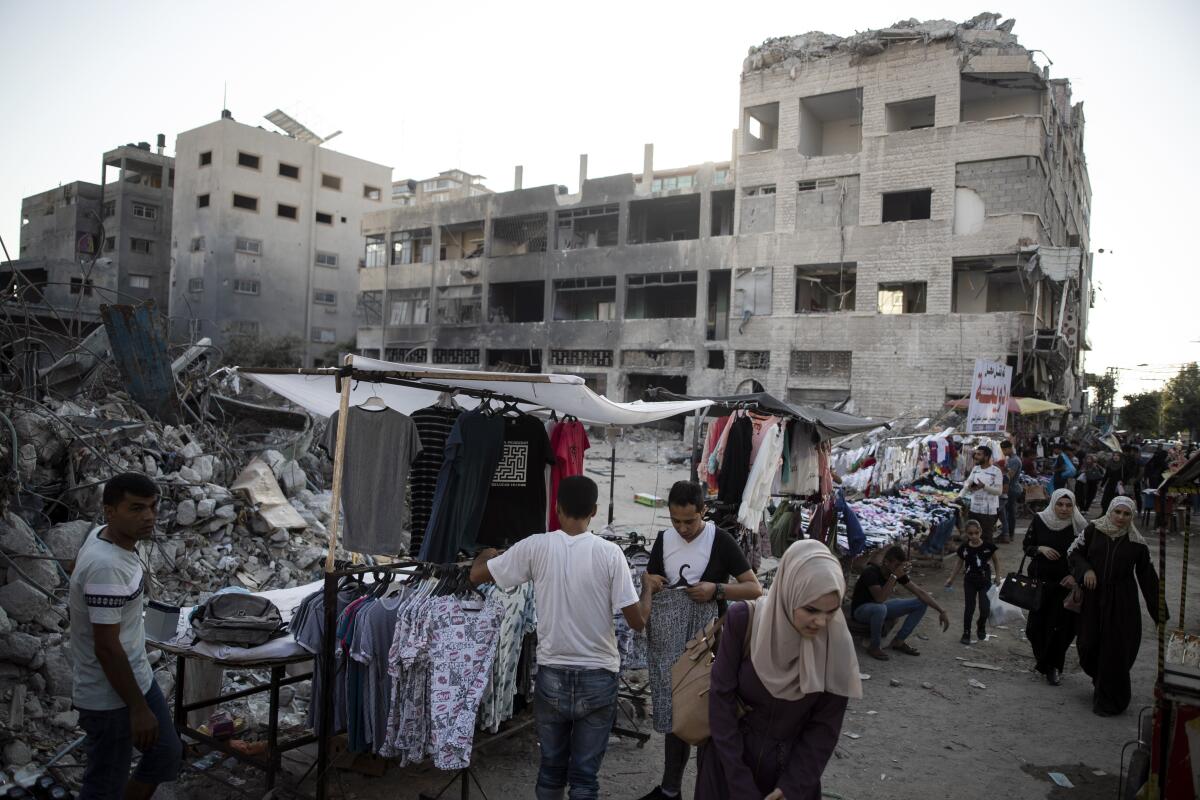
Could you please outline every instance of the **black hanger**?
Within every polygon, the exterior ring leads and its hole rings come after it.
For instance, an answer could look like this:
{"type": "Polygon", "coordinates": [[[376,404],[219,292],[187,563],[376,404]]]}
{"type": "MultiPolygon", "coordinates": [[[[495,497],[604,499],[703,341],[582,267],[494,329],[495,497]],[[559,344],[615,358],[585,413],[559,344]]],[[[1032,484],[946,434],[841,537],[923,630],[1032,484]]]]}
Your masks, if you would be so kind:
{"type": "Polygon", "coordinates": [[[684,564],[680,567],[678,580],[673,584],[671,584],[668,588],[688,588],[692,585],[687,582],[683,574],[684,570],[690,568],[690,564],[684,564]]]}

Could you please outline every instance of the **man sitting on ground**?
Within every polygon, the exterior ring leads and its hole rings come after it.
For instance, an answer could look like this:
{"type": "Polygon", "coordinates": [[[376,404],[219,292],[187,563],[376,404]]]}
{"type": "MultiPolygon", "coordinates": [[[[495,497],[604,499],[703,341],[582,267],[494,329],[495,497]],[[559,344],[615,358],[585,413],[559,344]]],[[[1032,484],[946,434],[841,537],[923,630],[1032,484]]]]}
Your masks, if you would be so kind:
{"type": "Polygon", "coordinates": [[[936,609],[943,632],[948,630],[950,622],[946,612],[933,597],[913,582],[908,575],[911,565],[904,548],[894,544],[885,551],[882,565],[868,564],[863,570],[855,586],[852,598],[851,616],[856,621],[870,626],[870,643],[868,654],[879,660],[889,660],[890,656],[881,650],[884,622],[889,619],[905,617],[904,622],[893,638],[889,648],[908,655],[917,656],[920,652],[906,642],[922,619],[927,606],[936,609]],[[903,586],[915,596],[905,599],[891,597],[897,585],[903,586]]]}

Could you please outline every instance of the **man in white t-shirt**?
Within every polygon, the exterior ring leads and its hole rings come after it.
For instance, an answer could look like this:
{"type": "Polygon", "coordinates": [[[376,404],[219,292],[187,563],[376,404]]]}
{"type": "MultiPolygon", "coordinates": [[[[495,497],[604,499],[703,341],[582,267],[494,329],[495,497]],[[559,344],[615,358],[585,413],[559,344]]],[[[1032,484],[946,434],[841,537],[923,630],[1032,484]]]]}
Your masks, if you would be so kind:
{"type": "Polygon", "coordinates": [[[476,585],[490,581],[505,589],[533,580],[537,601],[537,669],[534,711],[542,757],[534,795],[539,800],[558,800],[569,785],[571,799],[599,797],[598,774],[615,718],[620,661],[612,615],[621,611],[632,630],[643,630],[649,611],[651,593],[646,587],[639,602],[625,556],[617,545],[592,534],[588,527],[596,513],[597,487],[588,477],[575,476],[562,479],[557,493],[557,514],[562,529],[525,538],[500,555],[490,548],[480,552],[471,568],[471,579],[476,585]]]}
{"type": "Polygon", "coordinates": [[[177,779],[183,751],[167,703],[155,680],[147,654],[143,615],[144,570],[135,546],[154,535],[159,492],[154,482],[142,474],[124,473],[107,480],[102,498],[107,525],[91,530],[81,547],[70,580],[70,640],[73,659],[73,704],[80,714],[79,723],[85,734],[86,765],[79,800],[115,799],[149,800],[159,784],[177,779]],[[142,756],[131,778],[129,774],[134,747],[142,756]]]}
{"type": "Polygon", "coordinates": [[[999,510],[999,500],[1003,487],[1003,475],[999,468],[992,463],[992,452],[990,446],[982,445],[975,448],[974,455],[975,465],[964,483],[963,494],[970,497],[969,518],[980,523],[984,540],[991,544],[999,510]]]}

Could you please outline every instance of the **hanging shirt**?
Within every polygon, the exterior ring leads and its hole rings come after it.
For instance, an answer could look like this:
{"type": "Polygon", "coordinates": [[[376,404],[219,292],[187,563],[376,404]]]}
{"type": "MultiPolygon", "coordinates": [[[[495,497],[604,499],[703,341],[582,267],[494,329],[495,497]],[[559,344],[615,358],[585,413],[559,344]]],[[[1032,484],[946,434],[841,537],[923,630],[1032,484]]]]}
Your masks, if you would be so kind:
{"type": "Polygon", "coordinates": [[[412,531],[411,552],[418,552],[432,512],[438,477],[444,458],[445,445],[455,422],[462,412],[459,408],[434,405],[413,412],[412,417],[420,437],[421,451],[413,463],[410,478],[412,531]]]}
{"type": "Polygon", "coordinates": [[[515,417],[503,416],[503,450],[491,480],[481,522],[475,540],[480,545],[505,546],[535,533],[545,532],[547,499],[546,468],[554,463],[549,440],[543,425],[537,418],[527,415],[515,417]]]}
{"type": "MultiPolygon", "coordinates": [[[[353,407],[349,410],[344,428],[345,444],[341,501],[346,522],[339,542],[348,552],[395,555],[408,552],[411,540],[411,519],[406,494],[409,473],[414,460],[423,448],[413,419],[390,408],[374,411],[353,407]]],[[[331,417],[326,433],[325,448],[332,455],[336,450],[339,411],[331,417]]]]}
{"type": "Polygon", "coordinates": [[[550,436],[550,446],[554,464],[551,473],[551,481],[548,508],[548,530],[557,528],[559,524],[556,509],[558,485],[563,477],[583,475],[584,452],[591,446],[585,428],[578,420],[556,424],[550,436]]]}
{"type": "Polygon", "coordinates": [[[420,548],[419,560],[440,563],[452,562],[460,549],[469,549],[474,546],[491,483],[503,448],[504,424],[501,419],[476,409],[460,415],[447,439],[444,459],[438,478],[430,521],[420,548]]]}
{"type": "Polygon", "coordinates": [[[589,532],[573,535],[559,530],[523,539],[501,555],[488,562],[488,569],[498,587],[511,588],[532,580],[537,601],[537,664],[583,669],[603,669],[616,673],[621,668],[612,615],[638,602],[629,567],[619,546],[589,532]]]}

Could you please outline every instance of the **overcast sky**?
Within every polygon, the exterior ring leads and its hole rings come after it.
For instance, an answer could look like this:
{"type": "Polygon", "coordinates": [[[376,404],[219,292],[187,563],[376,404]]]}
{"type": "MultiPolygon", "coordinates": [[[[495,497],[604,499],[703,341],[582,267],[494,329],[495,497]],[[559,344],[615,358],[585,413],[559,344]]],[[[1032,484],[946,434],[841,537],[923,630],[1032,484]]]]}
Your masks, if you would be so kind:
{"type": "Polygon", "coordinates": [[[1197,170],[1194,148],[1200,117],[1195,81],[1200,75],[1200,2],[1013,2],[992,8],[958,2],[670,2],[305,2],[0,2],[0,115],[0,233],[11,255],[17,255],[21,197],[76,180],[99,181],[101,153],[117,145],[167,135],[169,154],[178,133],[218,119],[226,84],[229,108],[239,121],[270,127],[261,115],[281,106],[322,134],[343,130],[331,148],[394,167],[394,177],[423,178],[454,166],[485,175],[492,190],[511,190],[514,164],[523,164],[526,186],[560,183],[576,189],[579,153],[588,153],[590,176],[641,171],[643,143],[654,142],[656,167],[727,160],[737,118],[740,67],[749,47],[771,37],[819,30],[842,35],[890,25],[899,17],[966,19],[986,9],[1016,18],[1021,44],[1046,52],[1053,77],[1068,77],[1087,117],[1085,148],[1093,191],[1092,242],[1098,291],[1089,333],[1088,371],[1122,366],[1122,393],[1151,389],[1178,364],[1200,358],[1200,269],[1181,239],[1195,230],[1197,170]]]}

